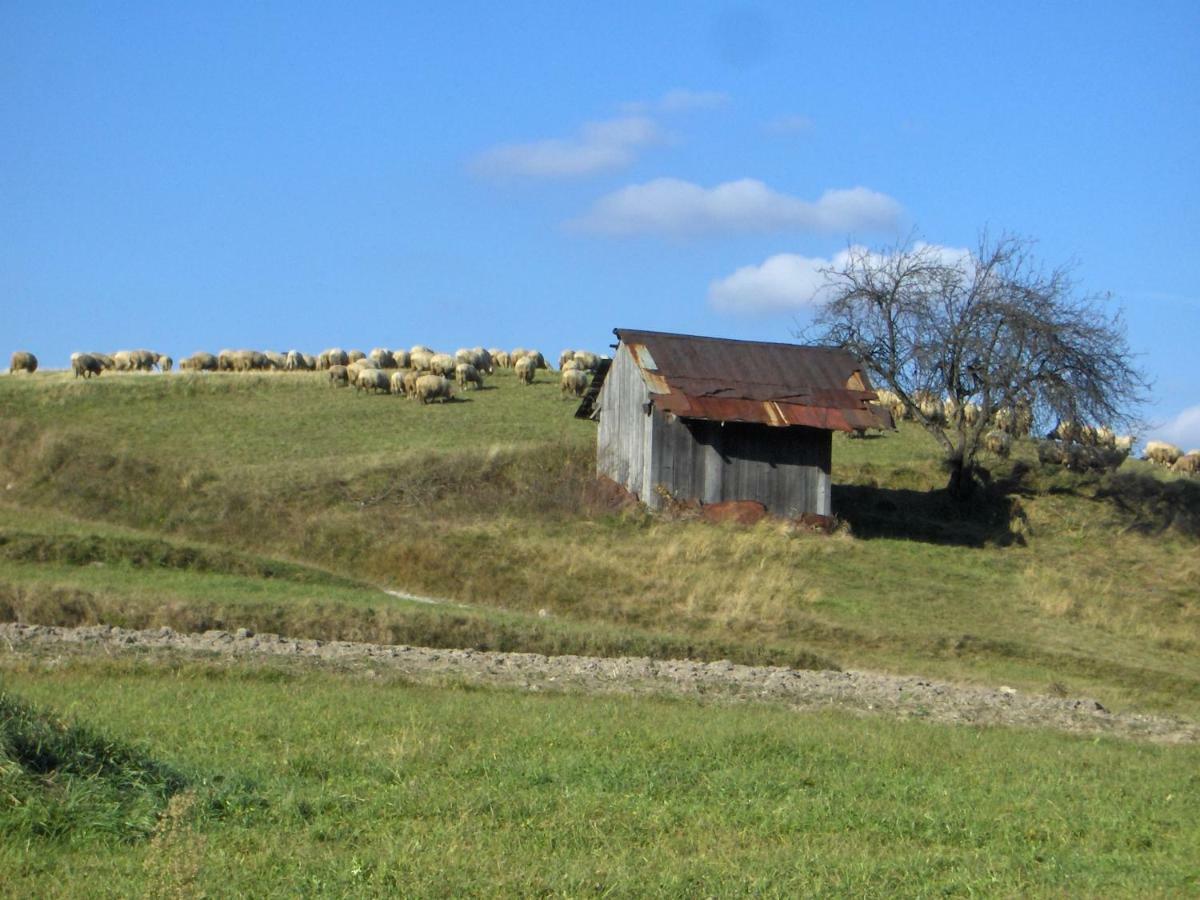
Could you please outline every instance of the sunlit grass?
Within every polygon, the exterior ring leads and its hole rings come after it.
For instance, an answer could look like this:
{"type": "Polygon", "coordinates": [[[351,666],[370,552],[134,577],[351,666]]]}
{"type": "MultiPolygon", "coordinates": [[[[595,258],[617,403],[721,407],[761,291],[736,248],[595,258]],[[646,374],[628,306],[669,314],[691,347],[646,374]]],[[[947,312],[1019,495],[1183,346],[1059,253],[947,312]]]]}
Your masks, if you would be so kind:
{"type": "Polygon", "coordinates": [[[191,895],[631,895],[796,896],[815,892],[908,896],[942,893],[1120,896],[1193,893],[1197,886],[1193,849],[1200,837],[1192,804],[1200,761],[1193,747],[1155,747],[1010,729],[969,729],[762,708],[726,708],[660,700],[523,695],[500,691],[414,687],[383,674],[370,678],[268,666],[81,660],[53,668],[0,655],[0,670],[9,689],[147,749],[191,777],[193,801],[177,803],[150,840],[78,846],[49,839],[21,845],[0,841],[4,891],[13,896],[126,896],[150,891],[191,895]]]}

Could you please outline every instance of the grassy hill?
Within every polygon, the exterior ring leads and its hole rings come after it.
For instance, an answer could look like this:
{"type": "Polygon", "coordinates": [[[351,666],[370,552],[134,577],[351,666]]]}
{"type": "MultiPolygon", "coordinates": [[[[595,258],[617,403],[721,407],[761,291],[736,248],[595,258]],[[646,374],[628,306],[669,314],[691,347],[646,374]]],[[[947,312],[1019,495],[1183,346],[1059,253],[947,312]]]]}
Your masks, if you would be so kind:
{"type": "Polygon", "coordinates": [[[622,653],[877,669],[1093,695],[1112,708],[1200,712],[1200,486],[1130,460],[1117,478],[1094,479],[1040,470],[1028,445],[993,466],[998,488],[967,509],[946,500],[933,443],[916,427],[871,440],[834,439],[835,510],[846,523],[834,536],[811,534],[782,523],[723,527],[616,506],[592,485],[594,424],[577,420],[551,374],[524,388],[504,373],[445,407],[333,389],[316,374],[107,376],[84,383],[59,373],[0,381],[0,614],[44,623],[248,627],[305,636],[564,652],[622,653]],[[382,589],[455,601],[438,607],[386,594],[382,589]]]}
{"type": "MultiPolygon", "coordinates": [[[[915,428],[871,440],[834,439],[835,506],[843,525],[831,536],[776,523],[723,527],[617,505],[592,483],[594,424],[576,421],[550,377],[524,389],[504,374],[458,403],[424,408],[397,398],[356,396],[309,375],[109,376],[87,383],[44,374],[0,380],[0,619],[47,623],[218,628],[445,646],[715,659],[886,670],[1098,698],[1111,709],[1200,713],[1200,486],[1129,461],[1118,476],[1096,480],[1038,468],[1030,446],[993,465],[995,486],[968,508],[947,502],[933,444],[915,428]]],[[[955,894],[1134,896],[1194,894],[1198,750],[1009,728],[982,728],[648,698],[529,694],[457,684],[415,685],[388,671],[134,654],[17,654],[0,649],[0,896],[365,896],[955,894]]]]}

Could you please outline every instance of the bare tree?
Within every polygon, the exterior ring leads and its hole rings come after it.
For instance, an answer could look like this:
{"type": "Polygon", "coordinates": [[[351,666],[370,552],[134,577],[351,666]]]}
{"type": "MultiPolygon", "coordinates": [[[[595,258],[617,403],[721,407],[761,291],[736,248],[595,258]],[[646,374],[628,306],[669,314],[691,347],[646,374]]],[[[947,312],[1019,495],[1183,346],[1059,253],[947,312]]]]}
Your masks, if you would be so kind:
{"type": "Polygon", "coordinates": [[[1079,294],[1069,266],[1045,270],[1032,258],[1032,240],[1007,234],[994,241],[983,235],[974,254],[959,253],[910,239],[878,252],[852,246],[825,274],[826,288],[815,324],[820,342],[847,348],[867,365],[878,386],[892,390],[943,449],[951,493],[960,499],[971,493],[979,475],[978,454],[999,410],[1024,418],[1037,427],[1055,420],[1128,428],[1136,422],[1132,411],[1144,401],[1148,380],[1134,364],[1121,315],[1105,311],[1106,296],[1079,294]],[[945,398],[945,415],[930,415],[919,402],[925,397],[945,398]]]}

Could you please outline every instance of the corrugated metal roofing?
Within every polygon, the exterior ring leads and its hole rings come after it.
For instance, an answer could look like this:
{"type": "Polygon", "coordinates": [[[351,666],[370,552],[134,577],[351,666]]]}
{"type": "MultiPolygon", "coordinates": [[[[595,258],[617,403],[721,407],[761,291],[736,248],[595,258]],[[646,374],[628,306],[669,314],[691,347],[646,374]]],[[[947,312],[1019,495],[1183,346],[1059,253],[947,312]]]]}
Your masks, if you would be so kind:
{"type": "Polygon", "coordinates": [[[891,427],[890,414],[871,403],[877,398],[861,365],[845,350],[780,343],[747,341],[614,328],[619,341],[628,347],[639,366],[658,408],[681,417],[717,421],[756,422],[779,427],[797,425],[843,431],[891,427]]]}

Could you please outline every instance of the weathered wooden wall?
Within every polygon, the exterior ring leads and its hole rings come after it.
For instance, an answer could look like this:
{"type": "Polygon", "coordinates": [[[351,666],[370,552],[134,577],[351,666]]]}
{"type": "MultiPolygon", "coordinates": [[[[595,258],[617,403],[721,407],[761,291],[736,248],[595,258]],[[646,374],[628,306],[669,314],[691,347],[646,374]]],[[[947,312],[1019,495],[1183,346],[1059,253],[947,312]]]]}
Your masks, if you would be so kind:
{"type": "Polygon", "coordinates": [[[598,472],[625,486],[651,508],[660,507],[662,499],[654,488],[660,484],[675,497],[713,503],[729,500],[757,500],[773,514],[792,517],[805,513],[831,514],[831,431],[799,427],[782,428],[750,423],[683,420],[649,407],[651,393],[626,347],[619,347],[599,396],[598,472]]]}
{"type": "Polygon", "coordinates": [[[641,499],[645,499],[646,470],[649,417],[645,411],[650,395],[640,371],[624,345],[618,348],[596,402],[600,410],[597,452],[597,471],[622,485],[641,499]]]}

